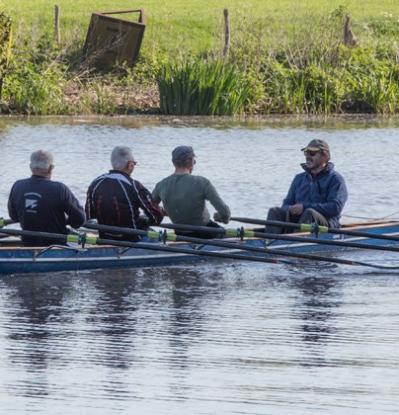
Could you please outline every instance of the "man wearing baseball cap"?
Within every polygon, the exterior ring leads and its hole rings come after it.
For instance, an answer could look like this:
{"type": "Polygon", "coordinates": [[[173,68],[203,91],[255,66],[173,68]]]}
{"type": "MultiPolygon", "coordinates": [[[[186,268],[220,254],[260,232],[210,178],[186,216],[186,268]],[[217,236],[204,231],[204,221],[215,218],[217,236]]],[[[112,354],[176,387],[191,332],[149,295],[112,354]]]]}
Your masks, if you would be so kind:
{"type": "MultiPolygon", "coordinates": [[[[211,220],[209,212],[206,206],[207,199],[217,211],[214,215],[214,220],[219,222],[228,223],[230,216],[230,209],[220,197],[214,187],[208,179],[202,176],[192,175],[193,168],[196,163],[194,149],[190,146],[177,146],[172,153],[172,161],[175,168],[175,172],[158,183],[152,193],[152,197],[156,203],[162,202],[165,211],[173,223],[200,226],[220,227],[216,223],[211,220]]],[[[211,238],[215,236],[209,233],[197,232],[184,232],[180,231],[181,234],[203,238],[211,238]]]]}
{"type": "MultiPolygon", "coordinates": [[[[301,149],[304,153],[306,162],[301,165],[305,172],[296,175],[290,187],[287,195],[281,207],[274,207],[269,210],[267,219],[291,222],[304,223],[316,223],[323,226],[336,227],[340,226],[339,220],[348,196],[345,182],[342,176],[334,170],[334,165],[330,161],[330,148],[326,141],[319,139],[312,139],[307,146],[301,149]]],[[[275,226],[266,226],[266,232],[275,233],[280,233],[285,232],[288,230],[275,226]]]]}

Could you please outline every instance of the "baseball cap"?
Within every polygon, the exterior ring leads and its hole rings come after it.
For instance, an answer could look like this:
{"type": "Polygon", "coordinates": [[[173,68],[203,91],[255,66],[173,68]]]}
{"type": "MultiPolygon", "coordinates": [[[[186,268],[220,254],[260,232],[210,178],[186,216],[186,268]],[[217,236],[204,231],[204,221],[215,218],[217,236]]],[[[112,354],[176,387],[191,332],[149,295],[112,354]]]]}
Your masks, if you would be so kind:
{"type": "Polygon", "coordinates": [[[319,139],[314,139],[310,141],[307,146],[301,149],[301,151],[317,151],[321,150],[326,151],[329,155],[330,153],[330,149],[328,144],[326,141],[319,139]]]}
{"type": "Polygon", "coordinates": [[[183,163],[187,161],[188,159],[196,157],[195,156],[194,151],[192,147],[190,146],[177,146],[172,152],[172,162],[175,163],[183,163]]]}

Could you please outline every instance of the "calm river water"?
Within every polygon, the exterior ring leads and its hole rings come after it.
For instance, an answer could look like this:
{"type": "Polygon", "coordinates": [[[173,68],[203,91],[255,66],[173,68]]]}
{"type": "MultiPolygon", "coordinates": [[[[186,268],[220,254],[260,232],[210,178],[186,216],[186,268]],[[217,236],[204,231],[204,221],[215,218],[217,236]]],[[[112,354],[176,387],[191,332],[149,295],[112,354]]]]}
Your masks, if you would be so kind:
{"type": "MultiPolygon", "coordinates": [[[[371,272],[367,269],[340,267],[293,268],[273,265],[213,262],[200,265],[126,270],[60,273],[51,275],[7,276],[0,278],[0,413],[9,414],[180,414],[362,414],[397,414],[399,406],[399,274],[371,272]]],[[[172,171],[170,152],[176,145],[193,144],[197,155],[196,172],[211,179],[236,216],[264,217],[268,207],[279,204],[304,157],[299,150],[312,138],[324,138],[329,142],[336,167],[346,178],[350,194],[344,218],[348,223],[355,216],[365,218],[398,217],[399,123],[395,121],[341,119],[327,122],[287,120],[241,122],[218,119],[214,121],[174,119],[134,118],[93,120],[67,119],[0,119],[0,146],[2,157],[0,181],[0,216],[7,216],[7,197],[13,181],[29,175],[29,154],[36,149],[46,148],[55,154],[54,179],[66,182],[83,203],[87,186],[92,179],[109,168],[109,155],[115,144],[132,146],[138,163],[134,175],[151,190],[157,181],[172,171]]],[[[399,262],[394,255],[346,253],[345,257],[376,262],[399,262]]]]}

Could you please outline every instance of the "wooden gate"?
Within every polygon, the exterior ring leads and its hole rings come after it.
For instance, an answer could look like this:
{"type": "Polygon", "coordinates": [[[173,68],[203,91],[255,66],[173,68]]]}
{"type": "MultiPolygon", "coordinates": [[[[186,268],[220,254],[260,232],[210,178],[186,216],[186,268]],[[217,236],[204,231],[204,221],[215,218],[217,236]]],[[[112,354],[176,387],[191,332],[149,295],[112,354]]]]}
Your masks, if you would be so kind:
{"type": "Polygon", "coordinates": [[[109,68],[118,63],[125,63],[132,67],[138,57],[145,29],[145,21],[144,12],[141,8],[135,10],[131,10],[97,13],[93,13],[91,19],[84,47],[84,52],[86,59],[92,66],[96,66],[102,69],[109,68]],[[124,20],[114,16],[116,15],[127,14],[138,13],[138,20],[134,21],[124,20]]]}

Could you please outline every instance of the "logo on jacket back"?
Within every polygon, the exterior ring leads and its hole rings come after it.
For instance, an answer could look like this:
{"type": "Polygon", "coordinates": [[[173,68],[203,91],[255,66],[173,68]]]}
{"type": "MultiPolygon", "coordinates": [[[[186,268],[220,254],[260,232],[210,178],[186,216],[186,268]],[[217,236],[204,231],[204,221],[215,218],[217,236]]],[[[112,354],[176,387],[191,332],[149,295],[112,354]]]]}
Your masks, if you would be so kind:
{"type": "Polygon", "coordinates": [[[26,199],[25,202],[25,209],[36,209],[38,204],[38,201],[36,200],[30,199],[26,199]]]}
{"type": "Polygon", "coordinates": [[[42,197],[39,193],[29,192],[24,195],[25,197],[25,211],[31,213],[37,213],[38,203],[38,199],[42,197]]]}

